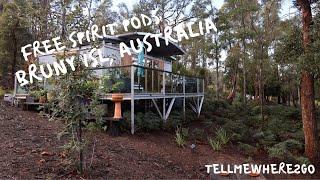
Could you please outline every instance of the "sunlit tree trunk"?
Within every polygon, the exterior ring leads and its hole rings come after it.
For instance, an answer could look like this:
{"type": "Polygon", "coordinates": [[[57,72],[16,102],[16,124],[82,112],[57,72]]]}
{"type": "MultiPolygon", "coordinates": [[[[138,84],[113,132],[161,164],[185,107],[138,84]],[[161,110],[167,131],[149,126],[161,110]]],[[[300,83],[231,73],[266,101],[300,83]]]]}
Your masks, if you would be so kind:
{"type": "MultiPolygon", "coordinates": [[[[314,163],[318,158],[318,151],[319,147],[318,146],[316,117],[315,110],[314,87],[314,75],[305,69],[303,69],[301,73],[301,102],[302,118],[305,140],[305,153],[308,158],[314,163]]],[[[302,14],[303,32],[303,37],[304,53],[308,53],[309,49],[309,46],[311,42],[310,31],[310,26],[312,22],[312,15],[310,1],[308,0],[298,0],[297,2],[301,9],[302,14]]]]}

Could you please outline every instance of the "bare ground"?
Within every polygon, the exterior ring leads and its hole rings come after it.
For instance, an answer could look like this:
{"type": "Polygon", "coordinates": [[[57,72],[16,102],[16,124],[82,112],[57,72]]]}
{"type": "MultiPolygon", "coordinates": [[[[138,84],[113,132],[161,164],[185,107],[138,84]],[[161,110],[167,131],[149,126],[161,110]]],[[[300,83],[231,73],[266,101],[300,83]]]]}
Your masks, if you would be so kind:
{"type": "MultiPolygon", "coordinates": [[[[1,142],[0,153],[0,179],[6,179],[10,178],[19,179],[74,178],[103,179],[108,178],[130,178],[134,179],[149,178],[176,178],[187,178],[206,179],[210,178],[206,171],[205,164],[220,163],[240,164],[244,162],[246,158],[232,148],[227,148],[227,151],[217,152],[212,151],[208,145],[197,145],[196,150],[193,154],[188,146],[184,148],[178,148],[173,139],[173,135],[163,132],[138,134],[134,135],[127,134],[123,134],[119,137],[111,137],[104,132],[84,133],[88,142],[88,148],[85,152],[86,158],[85,164],[88,168],[83,175],[79,175],[68,166],[68,158],[61,147],[65,143],[57,139],[57,133],[62,129],[61,122],[49,122],[47,118],[41,117],[38,113],[25,111],[0,103],[0,138],[1,142]]],[[[320,176],[312,176],[311,178],[315,178],[320,176]]],[[[276,176],[270,178],[276,178],[276,176]]]]}

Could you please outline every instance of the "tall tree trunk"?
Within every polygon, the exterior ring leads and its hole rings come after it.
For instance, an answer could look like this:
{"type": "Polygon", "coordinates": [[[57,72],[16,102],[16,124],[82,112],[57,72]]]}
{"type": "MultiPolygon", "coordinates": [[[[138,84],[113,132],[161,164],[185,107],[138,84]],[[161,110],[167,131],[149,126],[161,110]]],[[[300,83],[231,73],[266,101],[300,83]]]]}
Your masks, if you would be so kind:
{"type": "Polygon", "coordinates": [[[66,40],[66,15],[67,5],[65,1],[61,1],[62,5],[61,3],[62,7],[62,25],[61,34],[61,38],[64,40],[66,40]]]}
{"type": "Polygon", "coordinates": [[[3,5],[4,4],[0,3],[0,14],[2,14],[3,10],[3,5]]]}
{"type": "Polygon", "coordinates": [[[256,72],[255,74],[254,87],[254,100],[258,101],[259,93],[259,73],[256,72]]]}
{"type": "Polygon", "coordinates": [[[260,108],[260,112],[262,120],[263,122],[264,120],[264,115],[263,111],[264,105],[264,92],[263,77],[262,72],[263,60],[264,46],[263,48],[262,38],[263,37],[259,36],[260,47],[260,51],[261,55],[260,53],[259,64],[259,92],[260,108]]]}
{"type": "Polygon", "coordinates": [[[218,48],[218,41],[217,36],[216,34],[214,39],[215,43],[215,52],[216,68],[216,92],[217,100],[219,100],[220,95],[219,76],[219,63],[218,48]]]}
{"type": "Polygon", "coordinates": [[[236,91],[238,71],[239,67],[238,65],[239,61],[239,58],[236,63],[235,72],[233,77],[232,88],[232,89],[227,98],[227,101],[231,104],[232,104],[234,99],[236,95],[236,91]]]}
{"type": "MultiPolygon", "coordinates": [[[[12,31],[13,49],[13,58],[11,70],[11,88],[14,87],[15,81],[15,76],[17,61],[17,48],[18,50],[17,43],[17,39],[15,30],[12,31]]],[[[16,25],[17,28],[18,24],[18,22],[16,25]]]]}
{"type": "MultiPolygon", "coordinates": [[[[245,63],[246,59],[246,42],[245,42],[246,40],[244,36],[244,34],[242,38],[243,53],[242,57],[243,69],[243,101],[245,105],[246,103],[246,61],[245,63]]],[[[241,14],[241,22],[243,30],[243,33],[246,32],[245,19],[243,11],[241,14]]],[[[241,6],[243,6],[243,1],[241,0],[241,6]]]]}
{"type": "MultiPolygon", "coordinates": [[[[310,72],[303,68],[301,75],[301,102],[302,118],[305,140],[305,154],[312,162],[316,162],[319,156],[318,153],[318,148],[319,150],[318,144],[317,127],[315,110],[314,87],[314,76],[310,72]]],[[[303,32],[303,37],[304,53],[309,53],[309,46],[311,42],[310,31],[310,26],[312,22],[312,15],[310,1],[308,0],[298,0],[297,2],[301,9],[302,14],[303,32]]]]}

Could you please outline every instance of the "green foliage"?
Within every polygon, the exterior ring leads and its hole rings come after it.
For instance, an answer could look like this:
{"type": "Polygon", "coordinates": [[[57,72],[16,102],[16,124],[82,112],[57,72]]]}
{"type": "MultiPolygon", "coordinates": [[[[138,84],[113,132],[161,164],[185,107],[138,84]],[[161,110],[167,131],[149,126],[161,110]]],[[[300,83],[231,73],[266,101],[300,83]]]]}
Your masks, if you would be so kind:
{"type": "Polygon", "coordinates": [[[30,39],[30,32],[28,31],[30,23],[28,15],[30,15],[26,8],[24,3],[16,0],[9,3],[4,3],[2,11],[0,14],[0,27],[1,25],[0,32],[0,60],[1,58],[0,74],[2,86],[8,88],[12,88],[14,80],[14,74],[18,69],[22,67],[24,61],[22,61],[21,56],[20,47],[24,46],[30,39]]]}
{"type": "Polygon", "coordinates": [[[150,111],[148,111],[144,113],[140,112],[138,112],[135,117],[136,124],[136,128],[138,132],[140,130],[143,131],[148,132],[156,130],[160,130],[162,126],[162,119],[156,114],[150,111]]]}
{"type": "Polygon", "coordinates": [[[292,139],[288,139],[288,140],[278,143],[268,149],[269,156],[277,158],[281,160],[292,159],[294,154],[298,154],[298,152],[303,150],[303,144],[300,142],[296,140],[292,139]]]}
{"type": "MultiPolygon", "coordinates": [[[[239,148],[249,155],[255,152],[259,148],[266,150],[271,157],[281,157],[284,155],[288,155],[289,160],[294,161],[294,155],[300,154],[303,150],[302,146],[304,142],[304,137],[302,129],[302,124],[300,118],[300,111],[298,108],[279,105],[269,105],[264,108],[265,117],[264,121],[261,121],[260,108],[254,101],[253,103],[249,102],[245,107],[240,103],[235,103],[232,105],[219,105],[211,109],[211,112],[206,112],[206,116],[205,124],[207,124],[209,128],[222,127],[224,130],[216,129],[216,137],[212,141],[219,145],[223,145],[224,139],[228,139],[224,142],[231,141],[237,143],[239,148]]],[[[210,105],[214,106],[213,101],[210,105]]],[[[208,109],[212,107],[207,106],[208,109]]]]}
{"type": "Polygon", "coordinates": [[[240,150],[242,150],[246,155],[250,155],[254,154],[257,150],[257,148],[249,144],[239,142],[238,146],[240,150]]]}
{"type": "Polygon", "coordinates": [[[284,159],[286,157],[287,153],[286,149],[282,146],[278,146],[280,147],[272,147],[268,149],[268,153],[270,157],[276,157],[274,158],[284,159]]]}
{"type": "Polygon", "coordinates": [[[222,128],[218,128],[220,129],[217,129],[216,134],[215,132],[217,140],[218,140],[222,143],[220,144],[226,145],[229,141],[229,136],[228,136],[226,131],[222,128]]]}
{"type": "Polygon", "coordinates": [[[117,93],[124,92],[125,90],[125,83],[122,79],[115,77],[118,75],[113,72],[114,73],[109,74],[105,74],[102,79],[102,86],[103,92],[108,93],[117,93]]]}
{"type": "Polygon", "coordinates": [[[83,139],[82,132],[82,128],[85,128],[89,125],[89,129],[97,129],[101,124],[102,113],[98,106],[99,102],[98,101],[99,95],[98,84],[93,82],[95,78],[94,77],[91,71],[87,70],[85,66],[79,61],[75,61],[76,71],[69,71],[69,73],[63,76],[60,76],[58,81],[55,83],[54,94],[56,95],[55,99],[51,104],[51,108],[53,112],[51,119],[62,119],[64,123],[63,131],[58,134],[61,136],[65,136],[68,140],[64,146],[68,151],[75,152],[79,153],[79,165],[80,163],[79,170],[82,172],[84,168],[83,150],[86,144],[83,139]],[[96,117],[96,124],[86,123],[86,117],[93,115],[96,117]]]}
{"type": "Polygon", "coordinates": [[[268,130],[267,130],[263,132],[258,132],[261,133],[262,136],[260,137],[256,137],[261,146],[266,147],[272,146],[273,145],[278,141],[277,137],[272,131],[268,130]]]}
{"type": "Polygon", "coordinates": [[[223,146],[229,143],[229,136],[228,136],[226,131],[222,128],[218,128],[220,129],[216,129],[215,136],[215,138],[214,139],[210,138],[209,137],[208,142],[211,147],[214,151],[219,151],[222,147],[223,146]]]}
{"type": "Polygon", "coordinates": [[[183,116],[181,115],[181,111],[173,110],[170,114],[170,115],[165,124],[164,123],[165,129],[169,130],[173,130],[183,125],[184,121],[183,123],[183,116]]]}
{"type": "Polygon", "coordinates": [[[269,115],[271,115],[279,119],[294,119],[296,121],[300,121],[301,114],[299,109],[295,107],[291,107],[280,105],[275,105],[273,106],[266,106],[265,109],[265,113],[269,115]]]}
{"type": "Polygon", "coordinates": [[[42,96],[46,96],[47,92],[46,90],[33,90],[28,93],[33,97],[38,99],[42,96]]]}
{"type": "Polygon", "coordinates": [[[196,140],[201,141],[206,140],[206,135],[204,130],[199,128],[194,128],[191,132],[191,136],[193,140],[196,140]]]}
{"type": "Polygon", "coordinates": [[[218,140],[217,139],[213,139],[209,138],[208,141],[209,144],[214,151],[220,151],[222,147],[222,143],[218,140]]]}
{"type": "Polygon", "coordinates": [[[302,164],[310,165],[311,163],[309,159],[303,156],[295,156],[294,158],[296,162],[297,163],[301,165],[302,164]]]}
{"type": "Polygon", "coordinates": [[[253,132],[249,130],[251,129],[245,125],[245,124],[238,120],[228,120],[222,127],[230,134],[232,134],[232,136],[230,137],[232,141],[247,140],[250,138],[250,133],[253,132]]]}
{"type": "Polygon", "coordinates": [[[175,136],[175,140],[178,146],[180,147],[184,147],[186,144],[186,140],[188,136],[188,129],[182,128],[177,128],[176,131],[175,136]]]}
{"type": "Polygon", "coordinates": [[[3,97],[6,92],[0,85],[0,97],[3,97]]]}

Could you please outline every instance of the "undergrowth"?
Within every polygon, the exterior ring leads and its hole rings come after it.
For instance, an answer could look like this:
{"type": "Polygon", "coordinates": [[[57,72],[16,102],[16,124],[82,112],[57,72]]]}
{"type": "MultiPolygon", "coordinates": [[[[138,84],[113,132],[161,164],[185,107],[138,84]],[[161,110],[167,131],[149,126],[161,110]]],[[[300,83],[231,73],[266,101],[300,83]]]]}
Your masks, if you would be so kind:
{"type": "Polygon", "coordinates": [[[205,119],[204,123],[206,127],[213,129],[217,127],[222,127],[222,129],[215,129],[216,135],[212,138],[208,138],[208,142],[213,150],[220,150],[223,146],[223,141],[227,142],[227,140],[233,144],[238,146],[238,149],[247,155],[252,155],[262,150],[268,154],[270,158],[274,158],[280,161],[294,162],[298,163],[307,161],[306,157],[302,156],[304,147],[304,138],[302,128],[301,116],[299,108],[285,106],[276,104],[270,105],[266,105],[264,108],[264,120],[262,120],[260,113],[260,106],[255,102],[248,102],[248,104],[244,105],[238,102],[231,105],[223,101],[216,101],[206,100],[203,107],[203,112],[205,116],[205,119]],[[228,139],[225,138],[228,133],[228,139]]]}

